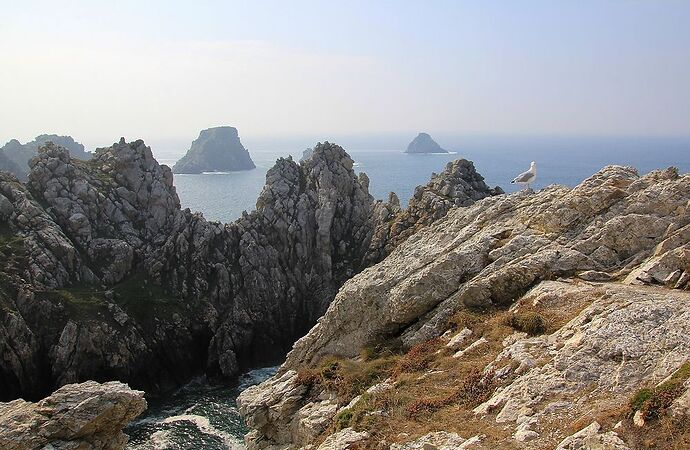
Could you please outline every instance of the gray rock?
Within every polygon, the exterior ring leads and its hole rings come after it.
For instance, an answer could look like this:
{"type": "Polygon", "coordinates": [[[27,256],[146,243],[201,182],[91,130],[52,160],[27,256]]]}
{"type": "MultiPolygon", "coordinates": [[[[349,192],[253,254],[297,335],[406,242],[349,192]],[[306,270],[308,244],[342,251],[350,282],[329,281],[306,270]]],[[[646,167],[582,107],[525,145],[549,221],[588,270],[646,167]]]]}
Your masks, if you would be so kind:
{"type": "Polygon", "coordinates": [[[143,397],[144,392],[131,390],[127,385],[117,382],[99,383],[90,381],[83,383],[64,386],[36,404],[20,400],[0,404],[0,448],[8,450],[25,450],[41,448],[72,448],[100,450],[113,450],[123,448],[128,439],[122,431],[125,426],[144,411],[147,405],[143,397]]]}
{"type": "Polygon", "coordinates": [[[421,132],[408,145],[405,153],[448,153],[448,151],[440,147],[432,138],[429,134],[421,132]]]}
{"type": "Polygon", "coordinates": [[[234,171],[255,169],[255,166],[248,152],[241,143],[236,128],[227,126],[203,129],[198,138],[194,141],[184,157],[179,160],[173,167],[173,173],[193,173],[234,171]]]}

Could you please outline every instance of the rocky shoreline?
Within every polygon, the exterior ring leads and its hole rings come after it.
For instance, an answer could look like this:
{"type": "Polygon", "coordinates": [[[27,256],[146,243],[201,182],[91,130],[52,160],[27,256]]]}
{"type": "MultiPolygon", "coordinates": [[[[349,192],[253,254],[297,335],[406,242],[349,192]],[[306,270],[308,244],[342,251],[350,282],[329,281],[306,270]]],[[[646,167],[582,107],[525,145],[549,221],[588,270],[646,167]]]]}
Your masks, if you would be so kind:
{"type": "Polygon", "coordinates": [[[469,207],[452,209],[445,217],[412,235],[386,258],[346,282],[320,321],[296,343],[276,376],[240,394],[240,411],[253,431],[245,438],[249,449],[424,448],[516,448],[539,449],[646,448],[651,438],[685,442],[690,382],[690,308],[690,175],[680,175],[673,168],[640,176],[631,168],[609,166],[572,189],[554,185],[538,192],[486,198],[469,207]]]}
{"type": "Polygon", "coordinates": [[[646,448],[651,438],[683,443],[690,405],[690,293],[690,177],[670,168],[640,176],[631,168],[610,165],[572,189],[560,186],[508,195],[487,186],[470,161],[456,160],[418,189],[404,211],[393,192],[385,202],[372,199],[366,174],[353,172],[353,161],[341,147],[325,142],[301,163],[281,158],[268,173],[255,210],[228,224],[206,221],[202,215],[180,207],[170,168],[158,164],[143,141],[122,141],[96,151],[90,161],[73,160],[67,150],[49,142],[32,161],[27,184],[0,172],[0,394],[0,443],[6,448],[31,448],[17,433],[32,426],[44,446],[56,441],[67,448],[122,448],[126,439],[120,430],[146,407],[141,393],[112,380],[120,380],[151,395],[163,394],[198,373],[229,378],[250,367],[288,357],[276,376],[244,392],[238,399],[239,410],[252,430],[245,439],[249,449],[452,448],[646,448]],[[81,426],[50,418],[92,404],[81,426]],[[34,404],[16,398],[36,400],[55,390],[51,397],[34,404]]]}
{"type": "Polygon", "coordinates": [[[354,173],[352,159],[337,144],[317,144],[312,157],[300,164],[283,158],[267,173],[266,184],[257,201],[257,209],[230,224],[208,222],[200,214],[181,209],[169,168],[158,164],[143,141],[127,143],[124,139],[110,147],[97,150],[89,162],[73,160],[66,149],[48,143],[32,161],[27,185],[0,173],[0,245],[5,256],[0,271],[4,281],[0,292],[3,314],[0,324],[0,379],[3,401],[23,396],[35,400],[64,384],[90,380],[122,380],[152,396],[181,385],[195,373],[231,377],[243,369],[282,358],[296,339],[304,335],[324,312],[343,283],[366,266],[384,257],[403,237],[396,229],[421,227],[444,215],[455,202],[469,203],[494,193],[467,162],[449,167],[419,191],[419,206],[412,206],[403,221],[399,205],[375,201],[368,192],[367,175],[354,173]]]}

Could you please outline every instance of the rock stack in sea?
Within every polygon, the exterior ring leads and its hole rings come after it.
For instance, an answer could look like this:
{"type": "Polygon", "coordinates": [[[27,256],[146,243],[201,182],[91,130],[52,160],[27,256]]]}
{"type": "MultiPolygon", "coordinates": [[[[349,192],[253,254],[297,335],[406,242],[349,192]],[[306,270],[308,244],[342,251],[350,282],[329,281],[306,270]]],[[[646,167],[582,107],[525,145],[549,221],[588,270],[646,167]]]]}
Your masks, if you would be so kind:
{"type": "Polygon", "coordinates": [[[421,132],[409,143],[404,153],[448,153],[448,151],[440,147],[440,145],[434,141],[432,137],[427,133],[421,132]]]}
{"type": "Polygon", "coordinates": [[[690,177],[670,168],[641,176],[630,167],[608,166],[574,188],[551,186],[538,192],[486,197],[467,207],[450,209],[441,219],[411,235],[380,262],[345,282],[325,314],[306,336],[297,341],[276,376],[242,393],[237,402],[251,430],[246,439],[249,448],[331,448],[326,443],[343,442],[363,448],[560,448],[640,448],[641,442],[685,442],[690,409],[690,177]],[[423,434],[431,422],[438,433],[423,434]]]}
{"type": "Polygon", "coordinates": [[[280,159],[266,175],[266,184],[257,201],[257,209],[228,225],[206,221],[200,214],[181,209],[169,167],[158,164],[143,141],[127,143],[124,139],[110,147],[98,149],[88,164],[72,158],[66,149],[48,143],[32,161],[28,185],[0,173],[0,262],[2,318],[0,322],[0,377],[2,400],[39,397],[64,384],[91,379],[118,379],[153,394],[171,389],[202,370],[211,375],[233,376],[245,367],[274,362],[322,316],[342,284],[368,265],[372,237],[378,225],[365,174],[355,175],[352,160],[341,147],[329,143],[317,144],[311,157],[300,165],[291,159],[280,159]]]}
{"type": "Polygon", "coordinates": [[[202,130],[185,155],[173,167],[173,173],[187,173],[196,174],[204,172],[216,172],[237,171],[254,169],[255,165],[249,154],[240,141],[237,129],[229,126],[223,126],[202,130]]]}

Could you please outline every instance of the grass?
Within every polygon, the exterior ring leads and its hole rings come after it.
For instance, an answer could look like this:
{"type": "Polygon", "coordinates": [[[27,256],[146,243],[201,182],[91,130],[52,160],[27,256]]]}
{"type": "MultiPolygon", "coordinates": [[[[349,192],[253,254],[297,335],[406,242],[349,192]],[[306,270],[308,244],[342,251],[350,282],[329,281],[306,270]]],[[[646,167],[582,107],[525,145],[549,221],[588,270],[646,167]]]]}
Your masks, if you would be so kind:
{"type": "Polygon", "coordinates": [[[651,388],[643,388],[637,391],[630,401],[629,405],[632,414],[638,411],[642,411],[645,420],[650,420],[659,418],[686,389],[684,384],[690,377],[690,362],[686,362],[667,380],[655,387],[651,388]]]}
{"type": "Polygon", "coordinates": [[[341,358],[330,357],[325,359],[315,368],[298,370],[298,382],[311,388],[319,386],[337,394],[342,404],[348,403],[352,398],[363,393],[366,389],[379,382],[383,381],[391,376],[400,357],[391,355],[369,360],[362,360],[358,361],[341,358]]]}
{"type": "MultiPolygon", "coordinates": [[[[130,316],[144,326],[159,318],[166,319],[177,313],[184,311],[185,303],[178,299],[174,298],[161,287],[155,284],[142,273],[136,273],[108,289],[113,292],[113,302],[119,305],[130,316]]],[[[70,310],[72,316],[85,320],[104,313],[107,309],[106,290],[98,286],[84,285],[61,289],[44,291],[38,293],[41,297],[53,302],[62,304],[70,310]]]]}
{"type": "Polygon", "coordinates": [[[547,329],[547,323],[543,316],[537,313],[531,312],[527,312],[523,313],[508,313],[505,319],[505,324],[517,331],[524,332],[532,336],[540,335],[545,333],[547,329]]]}
{"type": "Polygon", "coordinates": [[[684,450],[690,448],[690,417],[683,415],[679,417],[672,417],[668,412],[668,408],[672,405],[673,401],[685,392],[684,384],[690,377],[690,361],[684,364],[665,381],[657,386],[641,388],[632,396],[623,415],[628,419],[623,430],[619,432],[623,438],[633,449],[655,449],[684,450]],[[631,419],[638,410],[642,412],[645,422],[644,427],[638,427],[632,424],[631,419]]]}

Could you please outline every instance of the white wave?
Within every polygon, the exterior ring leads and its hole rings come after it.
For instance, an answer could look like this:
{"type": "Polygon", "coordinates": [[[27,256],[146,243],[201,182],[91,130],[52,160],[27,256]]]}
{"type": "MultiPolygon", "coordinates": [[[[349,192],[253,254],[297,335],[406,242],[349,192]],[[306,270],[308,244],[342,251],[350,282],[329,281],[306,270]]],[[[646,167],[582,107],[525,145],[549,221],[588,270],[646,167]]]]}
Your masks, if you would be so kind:
{"type": "Polygon", "coordinates": [[[210,422],[208,418],[203,416],[191,414],[181,414],[183,415],[171,416],[161,421],[162,424],[169,424],[182,421],[186,421],[192,423],[203,433],[220,438],[229,450],[244,450],[244,445],[242,441],[235,437],[214,427],[210,422]]]}
{"type": "Polygon", "coordinates": [[[232,172],[226,171],[206,171],[201,173],[204,175],[227,175],[232,174],[232,172]]]}

